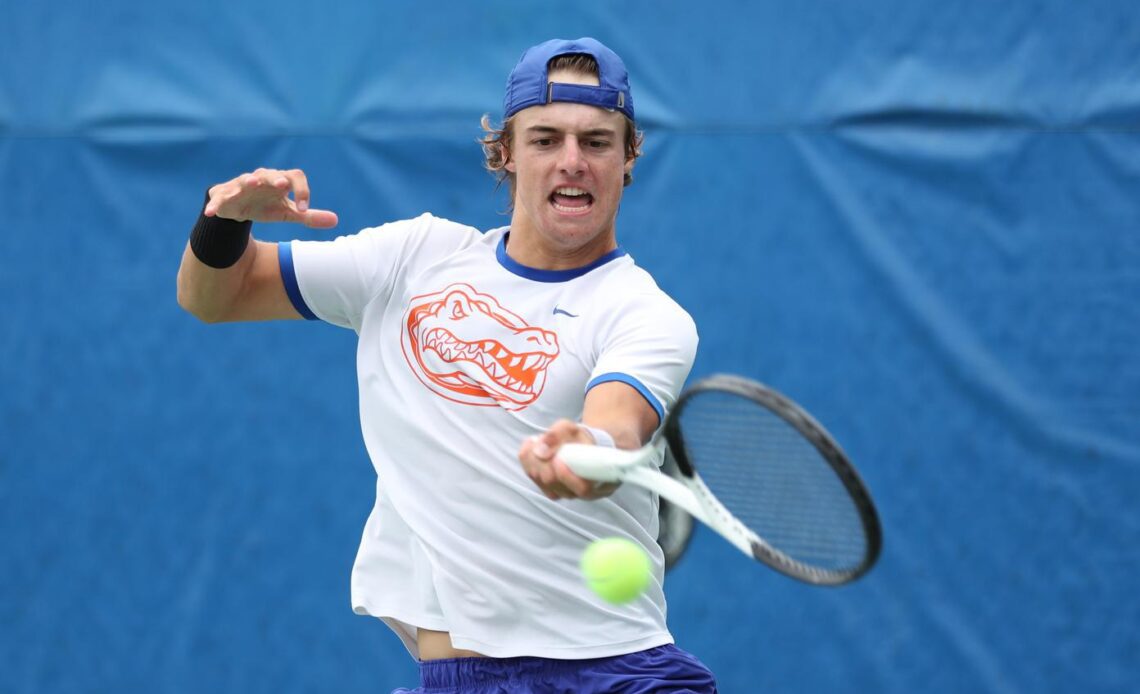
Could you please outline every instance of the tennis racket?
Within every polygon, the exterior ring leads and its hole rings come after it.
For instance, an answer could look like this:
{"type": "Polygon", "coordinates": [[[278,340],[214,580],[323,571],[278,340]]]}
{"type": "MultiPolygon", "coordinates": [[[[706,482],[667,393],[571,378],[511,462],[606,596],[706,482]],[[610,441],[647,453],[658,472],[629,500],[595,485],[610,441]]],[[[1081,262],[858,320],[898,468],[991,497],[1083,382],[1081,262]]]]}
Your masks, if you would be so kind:
{"type": "Polygon", "coordinates": [[[793,578],[815,585],[842,585],[864,575],[875,563],[881,550],[881,529],[873,500],[855,468],[829,433],[795,402],[763,384],[736,376],[716,375],[697,382],[682,394],[661,430],[677,465],[674,475],[662,474],[653,463],[661,455],[658,441],[636,451],[569,443],[559,449],[560,458],[580,477],[603,482],[629,482],[651,490],[688,512],[749,556],[793,578]]]}

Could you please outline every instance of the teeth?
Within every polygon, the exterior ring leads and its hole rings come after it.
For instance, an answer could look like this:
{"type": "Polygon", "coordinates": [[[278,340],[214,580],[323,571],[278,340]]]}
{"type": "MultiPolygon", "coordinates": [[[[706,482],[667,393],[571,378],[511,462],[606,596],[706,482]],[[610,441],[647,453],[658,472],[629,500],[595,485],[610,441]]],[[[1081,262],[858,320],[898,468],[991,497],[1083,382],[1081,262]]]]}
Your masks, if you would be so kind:
{"type": "Polygon", "coordinates": [[[585,195],[586,191],[582,189],[574,187],[561,187],[557,189],[556,188],[555,193],[563,195],[572,196],[576,196],[585,195]]]}
{"type": "MultiPolygon", "coordinates": [[[[540,388],[544,370],[553,359],[541,353],[533,353],[522,355],[514,355],[495,341],[484,341],[473,343],[468,343],[457,340],[446,330],[437,328],[429,331],[424,336],[424,348],[431,348],[442,360],[453,363],[460,360],[464,360],[479,364],[501,386],[520,393],[533,394],[540,388]],[[522,381],[511,376],[504,367],[503,363],[507,364],[507,368],[518,369],[533,373],[538,380],[529,385],[522,381]]],[[[584,194],[579,188],[562,188],[558,191],[567,194],[584,194]]]]}
{"type": "Polygon", "coordinates": [[[579,207],[574,207],[564,206],[557,203],[552,203],[553,207],[559,211],[563,212],[572,213],[579,213],[589,208],[590,205],[579,207]]]}

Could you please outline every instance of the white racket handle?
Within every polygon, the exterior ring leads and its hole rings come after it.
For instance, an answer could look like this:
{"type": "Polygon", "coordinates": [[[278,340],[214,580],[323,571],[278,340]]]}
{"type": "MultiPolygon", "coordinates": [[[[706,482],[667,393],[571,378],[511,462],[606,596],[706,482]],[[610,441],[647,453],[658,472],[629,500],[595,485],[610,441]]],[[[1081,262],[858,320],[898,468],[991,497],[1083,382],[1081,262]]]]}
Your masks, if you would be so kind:
{"type": "Polygon", "coordinates": [[[633,450],[627,450],[595,445],[567,443],[559,448],[558,454],[571,470],[578,476],[595,481],[608,482],[620,481],[629,470],[648,461],[654,450],[650,447],[633,450]]]}

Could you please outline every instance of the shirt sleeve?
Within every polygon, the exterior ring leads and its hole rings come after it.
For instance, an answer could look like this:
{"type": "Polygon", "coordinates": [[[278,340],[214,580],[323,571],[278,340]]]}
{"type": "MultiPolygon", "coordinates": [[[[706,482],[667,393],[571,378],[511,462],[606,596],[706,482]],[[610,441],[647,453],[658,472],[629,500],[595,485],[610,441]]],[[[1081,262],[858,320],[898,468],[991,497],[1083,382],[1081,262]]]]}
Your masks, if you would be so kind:
{"type": "Polygon", "coordinates": [[[599,349],[599,356],[591,373],[586,391],[602,383],[614,381],[624,382],[637,390],[657,412],[660,425],[676,400],[693,364],[698,342],[696,326],[687,312],[663,294],[637,296],[614,313],[599,349]]]}
{"type": "Polygon", "coordinates": [[[342,327],[359,330],[365,309],[372,301],[390,295],[400,271],[425,258],[437,258],[458,249],[478,234],[477,230],[444,222],[426,214],[414,219],[394,222],[328,241],[295,241],[279,244],[279,257],[283,281],[293,306],[303,316],[312,320],[319,319],[342,327]]]}

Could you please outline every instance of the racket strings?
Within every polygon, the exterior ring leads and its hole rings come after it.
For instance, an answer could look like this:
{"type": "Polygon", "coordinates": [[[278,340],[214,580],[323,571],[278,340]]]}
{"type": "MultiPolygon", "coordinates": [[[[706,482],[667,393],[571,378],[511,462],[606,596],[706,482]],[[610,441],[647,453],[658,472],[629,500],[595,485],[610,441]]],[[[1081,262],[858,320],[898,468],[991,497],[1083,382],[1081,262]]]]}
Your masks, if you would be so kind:
{"type": "Polygon", "coordinates": [[[797,429],[769,409],[742,395],[710,390],[693,396],[681,414],[681,427],[686,453],[705,484],[734,516],[776,550],[798,562],[824,569],[840,571],[855,568],[863,562],[869,549],[860,513],[845,486],[825,458],[797,429]]]}

